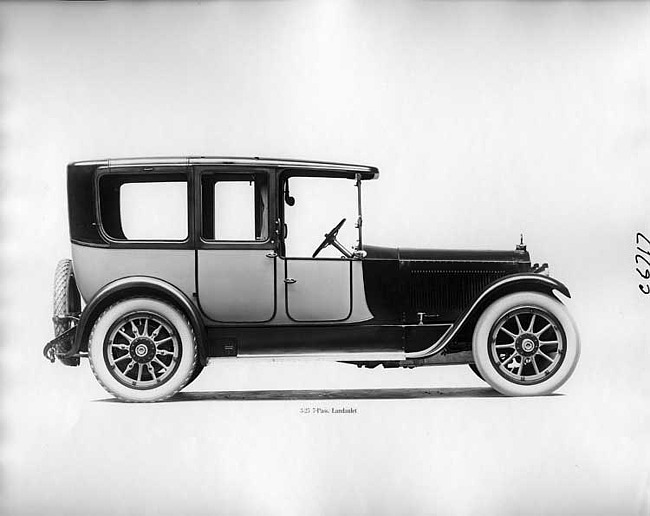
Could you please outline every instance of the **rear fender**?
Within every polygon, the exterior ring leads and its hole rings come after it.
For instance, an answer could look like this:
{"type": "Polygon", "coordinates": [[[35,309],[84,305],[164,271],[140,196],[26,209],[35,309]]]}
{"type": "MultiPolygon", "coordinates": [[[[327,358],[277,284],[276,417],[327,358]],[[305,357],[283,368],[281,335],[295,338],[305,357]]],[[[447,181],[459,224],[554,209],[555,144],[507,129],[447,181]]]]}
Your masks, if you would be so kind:
{"type": "Polygon", "coordinates": [[[87,351],[88,341],[93,325],[101,313],[112,304],[127,297],[146,296],[154,297],[169,302],[182,312],[188,319],[196,336],[198,356],[201,364],[206,366],[207,360],[207,355],[205,347],[207,340],[205,326],[198,309],[188,298],[185,294],[172,284],[156,278],[143,276],[132,276],[119,279],[101,288],[84,309],[79,320],[74,342],[71,350],[67,355],[72,356],[80,351],[87,351]]]}

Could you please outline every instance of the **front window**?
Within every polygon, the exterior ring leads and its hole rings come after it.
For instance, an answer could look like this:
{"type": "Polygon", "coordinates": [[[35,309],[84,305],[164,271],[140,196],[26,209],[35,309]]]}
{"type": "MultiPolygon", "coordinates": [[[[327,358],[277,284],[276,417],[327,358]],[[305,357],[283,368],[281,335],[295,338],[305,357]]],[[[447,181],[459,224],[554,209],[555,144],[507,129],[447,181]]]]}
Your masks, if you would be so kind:
{"type": "MultiPolygon", "coordinates": [[[[321,177],[290,175],[282,179],[282,199],[285,229],[284,251],[286,257],[311,257],[322,242],[325,234],[334,228],[345,217],[345,222],[339,230],[336,238],[347,250],[353,250],[357,245],[358,240],[357,221],[357,192],[354,181],[346,178],[321,177]]],[[[329,245],[317,254],[318,258],[341,258],[342,252],[333,245],[329,245]]]]}

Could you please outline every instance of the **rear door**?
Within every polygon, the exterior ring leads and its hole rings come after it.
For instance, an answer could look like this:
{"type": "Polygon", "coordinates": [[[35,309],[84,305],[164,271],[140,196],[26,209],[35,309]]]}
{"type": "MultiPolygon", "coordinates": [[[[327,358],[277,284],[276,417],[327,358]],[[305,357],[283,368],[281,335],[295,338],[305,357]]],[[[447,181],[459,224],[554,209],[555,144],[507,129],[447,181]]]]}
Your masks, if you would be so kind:
{"type": "Polygon", "coordinates": [[[214,322],[233,323],[256,323],[269,321],[274,317],[276,309],[276,256],[272,239],[269,211],[271,174],[268,169],[217,166],[213,167],[197,167],[196,187],[200,214],[198,224],[199,238],[197,244],[197,294],[200,307],[205,315],[214,322]]]}

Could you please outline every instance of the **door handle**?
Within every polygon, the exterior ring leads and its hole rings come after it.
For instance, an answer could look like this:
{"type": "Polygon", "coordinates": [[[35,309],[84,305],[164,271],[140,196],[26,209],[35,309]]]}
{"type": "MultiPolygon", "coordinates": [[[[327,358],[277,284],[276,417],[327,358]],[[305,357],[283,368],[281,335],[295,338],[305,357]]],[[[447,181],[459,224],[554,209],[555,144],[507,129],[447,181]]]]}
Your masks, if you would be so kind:
{"type": "Polygon", "coordinates": [[[268,254],[267,252],[266,257],[271,258],[276,258],[278,256],[277,253],[273,252],[269,253],[268,254]]]}
{"type": "Polygon", "coordinates": [[[292,278],[285,278],[284,281],[287,284],[291,284],[296,283],[296,280],[292,278]]]}

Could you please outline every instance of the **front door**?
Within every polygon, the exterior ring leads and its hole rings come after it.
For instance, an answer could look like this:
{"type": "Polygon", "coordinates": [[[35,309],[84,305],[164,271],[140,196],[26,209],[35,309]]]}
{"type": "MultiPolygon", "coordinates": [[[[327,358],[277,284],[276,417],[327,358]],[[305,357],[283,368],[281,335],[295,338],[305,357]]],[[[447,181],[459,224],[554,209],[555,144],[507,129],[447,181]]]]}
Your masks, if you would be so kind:
{"type": "Polygon", "coordinates": [[[281,261],[285,263],[283,271],[281,262],[279,274],[284,273],[284,292],[287,318],[298,323],[323,323],[348,321],[353,311],[353,286],[355,278],[352,259],[342,256],[342,252],[333,245],[321,247],[325,230],[336,228],[337,238],[344,242],[354,241],[356,233],[353,223],[345,224],[345,220],[354,220],[355,192],[352,182],[348,179],[332,177],[315,177],[311,170],[308,176],[297,170],[285,170],[280,176],[280,190],[284,198],[279,207],[283,225],[282,242],[280,248],[281,261]]]}
{"type": "Polygon", "coordinates": [[[287,315],[296,322],[327,322],[344,321],[350,317],[352,310],[352,260],[332,258],[328,259],[310,258],[286,258],[285,263],[285,280],[287,315]]]}
{"type": "Polygon", "coordinates": [[[262,169],[230,169],[222,167],[203,167],[197,171],[197,197],[200,203],[199,238],[197,256],[197,292],[200,308],[207,317],[215,322],[234,323],[252,323],[269,321],[274,317],[276,309],[276,257],[270,235],[269,212],[269,171],[262,169]]]}

